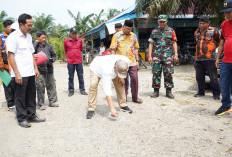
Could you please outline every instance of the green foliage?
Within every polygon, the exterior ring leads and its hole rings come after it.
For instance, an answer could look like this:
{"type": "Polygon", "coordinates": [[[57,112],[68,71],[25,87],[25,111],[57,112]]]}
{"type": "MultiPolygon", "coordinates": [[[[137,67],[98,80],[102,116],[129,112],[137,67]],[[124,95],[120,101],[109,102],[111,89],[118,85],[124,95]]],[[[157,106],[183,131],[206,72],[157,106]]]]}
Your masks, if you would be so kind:
{"type": "Polygon", "coordinates": [[[136,0],[136,12],[139,13],[143,11],[144,11],[149,14],[149,18],[158,17],[158,15],[163,14],[172,15],[183,14],[187,14],[189,11],[189,9],[193,9],[194,16],[207,15],[216,15],[216,21],[220,24],[223,20],[223,15],[219,13],[222,8],[222,5],[223,1],[219,0],[136,0]]]}
{"type": "Polygon", "coordinates": [[[66,55],[65,57],[64,46],[64,42],[63,44],[64,39],[56,38],[51,37],[48,42],[52,45],[56,53],[58,59],[62,60],[66,60],[65,59],[66,55]]]}
{"type": "Polygon", "coordinates": [[[68,25],[64,25],[64,26],[60,24],[57,25],[52,27],[51,32],[51,37],[53,37],[62,39],[67,37],[68,35],[69,30],[69,26],[68,25]]]}
{"type": "Polygon", "coordinates": [[[90,30],[91,28],[89,24],[90,20],[91,17],[95,15],[94,14],[90,14],[87,16],[81,17],[81,12],[80,14],[79,10],[76,16],[69,10],[68,11],[69,15],[73,18],[75,22],[75,26],[77,30],[79,35],[80,35],[90,30]]]}
{"type": "Polygon", "coordinates": [[[121,12],[116,9],[111,8],[110,10],[109,8],[107,13],[105,13],[107,21],[109,18],[110,20],[110,18],[115,16],[121,12]]]}
{"type": "Polygon", "coordinates": [[[102,19],[104,14],[104,9],[102,9],[99,14],[94,14],[94,17],[91,19],[90,19],[89,23],[90,21],[91,28],[93,28],[99,25],[104,22],[104,19],[102,19]]]}
{"type": "Polygon", "coordinates": [[[33,16],[34,24],[33,28],[31,32],[32,33],[34,33],[39,30],[43,30],[49,35],[51,35],[51,31],[54,26],[55,25],[53,21],[54,21],[54,17],[53,19],[52,15],[48,14],[50,15],[46,15],[43,13],[40,15],[39,13],[38,16],[33,16]]]}

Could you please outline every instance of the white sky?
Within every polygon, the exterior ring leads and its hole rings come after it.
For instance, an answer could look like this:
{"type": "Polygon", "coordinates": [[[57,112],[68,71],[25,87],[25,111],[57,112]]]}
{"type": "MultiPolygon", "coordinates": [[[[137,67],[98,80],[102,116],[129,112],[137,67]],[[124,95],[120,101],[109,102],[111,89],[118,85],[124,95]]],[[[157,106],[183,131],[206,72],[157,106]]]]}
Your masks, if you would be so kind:
{"type": "Polygon", "coordinates": [[[135,0],[0,0],[1,7],[0,11],[5,10],[8,15],[9,16],[14,18],[17,19],[19,15],[23,13],[27,13],[33,16],[34,15],[45,13],[46,15],[51,14],[55,20],[54,22],[57,24],[59,23],[63,25],[67,24],[71,27],[72,26],[74,26],[74,21],[70,16],[68,13],[67,9],[69,9],[75,16],[79,10],[80,11],[82,17],[92,13],[96,13],[97,14],[103,9],[107,10],[109,8],[115,8],[119,10],[125,9],[135,4],[135,0]]]}

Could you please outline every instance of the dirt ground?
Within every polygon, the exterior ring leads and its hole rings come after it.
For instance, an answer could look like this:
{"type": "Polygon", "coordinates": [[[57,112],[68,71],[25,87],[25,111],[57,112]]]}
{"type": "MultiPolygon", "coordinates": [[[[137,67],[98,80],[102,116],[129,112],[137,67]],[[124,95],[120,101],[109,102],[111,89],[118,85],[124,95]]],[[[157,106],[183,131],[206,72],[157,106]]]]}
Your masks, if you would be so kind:
{"type": "MultiPolygon", "coordinates": [[[[175,67],[174,81],[175,87],[173,91],[175,98],[173,101],[165,97],[165,91],[163,87],[163,78],[160,98],[149,98],[153,91],[151,87],[151,69],[141,69],[139,72],[139,97],[144,100],[143,104],[136,104],[131,101],[131,95],[130,93],[128,105],[134,111],[133,114],[119,112],[119,117],[115,120],[108,118],[109,113],[102,87],[100,84],[97,104],[98,104],[95,116],[90,120],[86,119],[87,104],[88,96],[79,95],[77,78],[75,78],[75,87],[76,91],[73,97],[67,97],[68,76],[66,64],[55,63],[55,75],[60,108],[48,108],[44,111],[37,110],[39,117],[46,117],[47,122],[38,124],[33,123],[31,128],[27,129],[18,126],[14,112],[7,111],[2,85],[0,88],[0,157],[56,157],[71,156],[102,157],[108,156],[117,157],[133,157],[176,156],[232,156],[232,114],[229,113],[220,117],[214,116],[214,112],[221,105],[220,101],[213,100],[211,91],[206,91],[206,97],[194,98],[193,95],[196,91],[195,74],[193,66],[189,65],[175,67]]],[[[85,85],[87,93],[89,86],[89,68],[85,65],[84,70],[85,85]]],[[[114,95],[115,106],[119,109],[115,96],[114,95]]],[[[46,105],[48,105],[47,97],[46,99],[46,105]]]]}

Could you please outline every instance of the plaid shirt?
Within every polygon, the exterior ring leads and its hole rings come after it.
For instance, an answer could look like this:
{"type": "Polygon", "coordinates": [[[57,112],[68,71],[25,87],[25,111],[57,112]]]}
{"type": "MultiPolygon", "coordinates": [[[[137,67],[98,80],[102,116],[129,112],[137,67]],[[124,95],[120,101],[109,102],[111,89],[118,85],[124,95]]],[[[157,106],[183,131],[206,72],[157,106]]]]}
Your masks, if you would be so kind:
{"type": "Polygon", "coordinates": [[[82,50],[83,48],[82,43],[83,45],[82,39],[78,38],[75,40],[70,39],[72,38],[68,38],[64,40],[64,49],[67,56],[67,62],[70,64],[77,64],[82,63],[82,50]]]}

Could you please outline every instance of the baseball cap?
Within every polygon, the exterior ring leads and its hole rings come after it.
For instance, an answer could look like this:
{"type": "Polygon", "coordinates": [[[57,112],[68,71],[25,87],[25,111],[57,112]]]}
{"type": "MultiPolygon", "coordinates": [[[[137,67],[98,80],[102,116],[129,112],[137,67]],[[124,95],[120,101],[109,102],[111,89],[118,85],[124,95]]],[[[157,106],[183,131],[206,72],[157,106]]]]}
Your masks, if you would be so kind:
{"type": "Polygon", "coordinates": [[[225,2],[224,0],[223,7],[223,8],[220,12],[220,13],[227,12],[231,11],[232,9],[232,0],[226,0],[225,2]]]}
{"type": "Polygon", "coordinates": [[[71,27],[73,28],[70,28],[70,33],[77,33],[77,29],[75,27],[71,27]]]}
{"type": "Polygon", "coordinates": [[[117,76],[120,78],[126,78],[127,77],[128,65],[125,61],[121,60],[118,60],[116,63],[115,67],[116,67],[117,72],[117,76]]]}
{"type": "Polygon", "coordinates": [[[158,21],[167,21],[167,16],[165,15],[159,15],[158,17],[158,21]]]}

